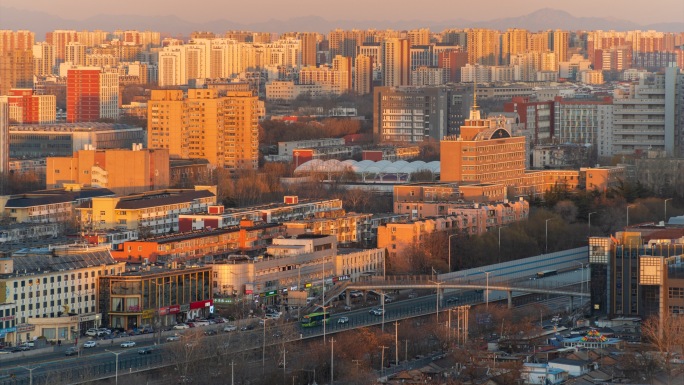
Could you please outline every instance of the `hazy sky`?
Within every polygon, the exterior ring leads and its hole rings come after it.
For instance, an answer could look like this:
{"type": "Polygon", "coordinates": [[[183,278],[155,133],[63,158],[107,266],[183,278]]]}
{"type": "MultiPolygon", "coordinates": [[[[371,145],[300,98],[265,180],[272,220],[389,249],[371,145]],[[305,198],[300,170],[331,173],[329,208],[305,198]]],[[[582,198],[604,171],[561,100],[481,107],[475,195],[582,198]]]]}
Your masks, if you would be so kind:
{"type": "Polygon", "coordinates": [[[29,10],[39,10],[68,19],[81,19],[100,14],[176,15],[185,20],[197,22],[205,20],[223,19],[244,22],[265,21],[271,19],[285,19],[300,16],[317,15],[329,20],[351,19],[360,20],[431,20],[438,21],[461,18],[476,21],[523,15],[542,8],[552,8],[566,11],[577,17],[610,17],[644,24],[680,21],[684,19],[684,0],[574,0],[570,1],[550,0],[492,0],[470,1],[446,0],[259,0],[119,0],[112,1],[94,0],[0,0],[0,5],[29,10]]]}

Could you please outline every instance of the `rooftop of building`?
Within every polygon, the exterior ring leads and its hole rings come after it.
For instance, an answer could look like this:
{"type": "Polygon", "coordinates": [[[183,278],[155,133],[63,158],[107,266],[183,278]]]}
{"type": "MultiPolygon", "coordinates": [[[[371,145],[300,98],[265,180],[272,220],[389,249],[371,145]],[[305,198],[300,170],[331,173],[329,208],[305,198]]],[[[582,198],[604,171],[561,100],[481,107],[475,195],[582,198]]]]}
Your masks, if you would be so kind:
{"type": "Polygon", "coordinates": [[[211,214],[207,213],[193,214],[191,215],[214,216],[218,217],[243,213],[253,211],[265,211],[288,207],[296,207],[301,205],[305,205],[319,203],[335,201],[341,201],[335,198],[331,199],[320,199],[309,198],[305,199],[299,199],[297,203],[291,203],[277,202],[238,208],[226,208],[223,214],[211,214]]]}
{"type": "Polygon", "coordinates": [[[7,208],[24,208],[50,204],[54,204],[87,200],[97,197],[114,196],[114,192],[105,188],[86,188],[76,190],[58,189],[40,190],[22,194],[17,194],[10,197],[5,206],[7,208]]]}
{"type": "Polygon", "coordinates": [[[175,275],[179,274],[199,271],[210,270],[211,266],[202,266],[194,265],[190,266],[182,265],[177,268],[172,268],[168,267],[147,265],[148,266],[141,266],[138,268],[129,270],[117,276],[118,277],[147,277],[155,275],[175,275]]]}
{"type": "MultiPolygon", "coordinates": [[[[159,190],[120,197],[115,209],[122,210],[132,210],[190,202],[197,199],[213,197],[215,194],[208,190],[166,189],[168,190],[159,190]]],[[[81,208],[92,208],[92,201],[82,203],[81,208]]]]}
{"type": "Polygon", "coordinates": [[[201,238],[236,232],[242,228],[249,231],[280,226],[278,223],[259,223],[252,226],[243,227],[239,226],[231,226],[226,228],[216,229],[206,229],[159,236],[136,240],[131,241],[133,242],[152,242],[162,244],[177,242],[193,239],[201,238]]]}
{"type": "Polygon", "coordinates": [[[88,122],[82,122],[80,123],[64,123],[42,124],[33,124],[11,125],[10,128],[10,132],[74,132],[104,131],[119,130],[128,130],[132,129],[139,130],[143,128],[126,124],[118,123],[88,122]]]}
{"type": "Polygon", "coordinates": [[[49,247],[26,249],[21,250],[14,253],[11,258],[13,262],[13,273],[0,275],[6,277],[42,273],[47,273],[61,271],[67,271],[75,269],[105,265],[112,265],[118,263],[111,255],[109,251],[106,247],[91,247],[80,245],[68,245],[53,248],[49,247]]]}

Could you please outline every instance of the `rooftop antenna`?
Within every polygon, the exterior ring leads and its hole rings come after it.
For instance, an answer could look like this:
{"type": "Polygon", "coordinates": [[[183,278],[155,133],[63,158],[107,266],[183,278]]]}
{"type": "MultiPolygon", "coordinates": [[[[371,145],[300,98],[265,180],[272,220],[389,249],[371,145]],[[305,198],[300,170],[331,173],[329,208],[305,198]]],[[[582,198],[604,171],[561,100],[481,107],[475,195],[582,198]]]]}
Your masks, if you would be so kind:
{"type": "Polygon", "coordinates": [[[481,120],[480,112],[478,108],[477,101],[477,78],[476,76],[474,80],[473,95],[473,103],[471,108],[469,120],[481,120]]]}

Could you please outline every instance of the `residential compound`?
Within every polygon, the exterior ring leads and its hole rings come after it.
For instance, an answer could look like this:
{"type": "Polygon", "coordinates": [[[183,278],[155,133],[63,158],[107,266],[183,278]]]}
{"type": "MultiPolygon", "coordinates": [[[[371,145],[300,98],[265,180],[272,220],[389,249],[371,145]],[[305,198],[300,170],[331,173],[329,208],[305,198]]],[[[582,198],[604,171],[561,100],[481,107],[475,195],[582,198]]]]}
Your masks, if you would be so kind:
{"type": "Polygon", "coordinates": [[[168,149],[170,157],[183,159],[196,158],[207,159],[212,166],[234,170],[239,169],[258,169],[258,121],[264,114],[263,102],[250,92],[228,92],[227,96],[219,96],[216,89],[190,89],[186,96],[181,90],[154,90],[148,106],[148,135],[147,146],[151,149],[168,149]]]}

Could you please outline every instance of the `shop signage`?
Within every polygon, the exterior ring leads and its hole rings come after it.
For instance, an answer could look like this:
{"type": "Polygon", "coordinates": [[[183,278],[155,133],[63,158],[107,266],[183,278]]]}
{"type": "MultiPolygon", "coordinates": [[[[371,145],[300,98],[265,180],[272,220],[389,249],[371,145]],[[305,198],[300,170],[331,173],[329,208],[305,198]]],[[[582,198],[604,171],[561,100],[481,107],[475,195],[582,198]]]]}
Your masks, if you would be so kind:
{"type": "Polygon", "coordinates": [[[212,300],[206,300],[204,301],[199,301],[190,303],[190,309],[199,309],[212,306],[212,300]]]}
{"type": "Polygon", "coordinates": [[[142,318],[148,319],[154,317],[155,311],[150,309],[147,309],[142,312],[142,318]]]}
{"type": "Polygon", "coordinates": [[[266,297],[275,296],[278,294],[277,290],[270,290],[272,291],[267,291],[265,294],[266,297]]]}
{"type": "Polygon", "coordinates": [[[16,326],[16,331],[19,333],[33,331],[35,330],[35,325],[27,324],[21,324],[16,326]]]}
{"type": "Polygon", "coordinates": [[[233,298],[214,298],[214,302],[220,304],[231,304],[234,302],[233,298]]]}
{"type": "Polygon", "coordinates": [[[11,316],[7,316],[0,318],[0,322],[6,321],[10,321],[15,319],[15,316],[13,315],[9,315],[11,316]]]}
{"type": "Polygon", "coordinates": [[[184,304],[180,305],[180,312],[188,312],[190,309],[190,304],[184,304]]]}
{"type": "Polygon", "coordinates": [[[100,314],[93,314],[91,315],[87,315],[79,316],[79,322],[85,322],[92,321],[96,320],[100,318],[100,314]]]}

